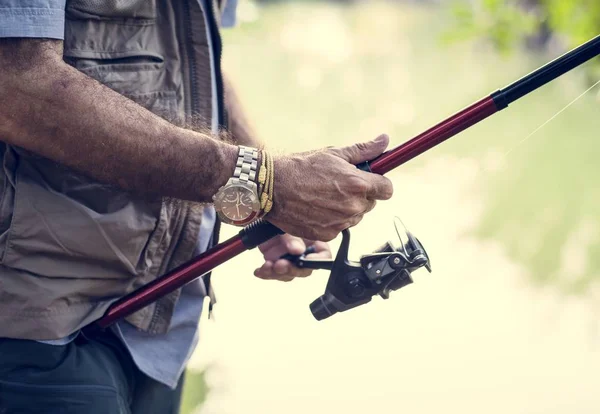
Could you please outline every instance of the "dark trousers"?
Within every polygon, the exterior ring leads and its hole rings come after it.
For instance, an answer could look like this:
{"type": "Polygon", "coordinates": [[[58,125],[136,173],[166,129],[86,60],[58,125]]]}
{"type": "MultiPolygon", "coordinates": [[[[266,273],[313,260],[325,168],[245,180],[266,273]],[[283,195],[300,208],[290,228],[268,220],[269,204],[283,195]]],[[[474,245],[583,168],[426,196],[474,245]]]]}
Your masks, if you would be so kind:
{"type": "Polygon", "coordinates": [[[0,414],[28,414],[32,413],[57,414],[178,414],[179,410],[183,381],[183,377],[175,391],[151,379],[140,372],[135,366],[128,352],[113,333],[105,332],[91,335],[80,335],[72,342],[63,346],[48,345],[32,341],[9,339],[0,339],[0,414]]]}

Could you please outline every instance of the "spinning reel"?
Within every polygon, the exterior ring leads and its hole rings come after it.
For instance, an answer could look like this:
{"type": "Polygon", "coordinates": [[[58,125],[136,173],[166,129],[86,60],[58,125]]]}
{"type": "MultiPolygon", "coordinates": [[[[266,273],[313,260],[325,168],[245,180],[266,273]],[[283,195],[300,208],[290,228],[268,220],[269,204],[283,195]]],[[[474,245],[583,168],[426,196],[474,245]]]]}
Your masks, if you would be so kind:
{"type": "Polygon", "coordinates": [[[374,253],[363,255],[358,262],[350,261],[348,257],[350,238],[350,230],[344,230],[342,234],[343,238],[335,260],[312,260],[306,257],[314,251],[309,248],[302,256],[295,256],[287,255],[283,257],[298,267],[303,268],[332,270],[324,294],[311,303],[310,308],[313,315],[317,320],[323,320],[337,313],[351,309],[370,302],[373,296],[379,295],[384,299],[388,299],[391,291],[397,290],[413,282],[411,275],[416,270],[424,267],[431,273],[430,260],[423,246],[418,239],[409,232],[405,232],[407,241],[404,241],[398,226],[399,219],[394,223],[401,245],[395,246],[390,240],[378,249],[374,253]]]}

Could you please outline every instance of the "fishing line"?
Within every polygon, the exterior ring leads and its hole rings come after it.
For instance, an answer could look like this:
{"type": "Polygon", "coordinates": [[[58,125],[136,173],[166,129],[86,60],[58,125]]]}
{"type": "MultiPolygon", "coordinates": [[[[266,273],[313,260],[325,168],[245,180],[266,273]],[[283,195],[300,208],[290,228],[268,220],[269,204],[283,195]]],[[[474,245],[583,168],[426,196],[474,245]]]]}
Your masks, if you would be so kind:
{"type": "Polygon", "coordinates": [[[573,105],[580,100],[591,91],[600,84],[600,80],[599,80],[578,96],[555,114],[525,137],[518,142],[501,156],[503,162],[507,157],[507,156],[524,143],[530,139],[546,126],[558,117],[573,105]]]}

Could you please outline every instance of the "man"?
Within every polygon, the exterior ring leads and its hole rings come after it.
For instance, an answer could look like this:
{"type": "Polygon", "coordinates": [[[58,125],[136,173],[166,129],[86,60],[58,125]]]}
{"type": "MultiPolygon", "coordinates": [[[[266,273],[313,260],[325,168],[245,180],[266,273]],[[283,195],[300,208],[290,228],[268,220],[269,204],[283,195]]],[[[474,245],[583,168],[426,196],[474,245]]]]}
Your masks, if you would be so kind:
{"type": "Polygon", "coordinates": [[[233,91],[224,84],[220,67],[221,42],[219,34],[220,19],[229,20],[236,1],[187,0],[0,0],[0,148],[2,159],[0,210],[0,413],[177,413],[184,367],[196,344],[198,321],[206,288],[200,280],[162,299],[102,333],[90,334],[80,330],[101,316],[113,301],[190,259],[216,242],[219,219],[239,226],[262,216],[291,235],[281,236],[261,246],[266,263],[254,273],[261,278],[287,281],[310,274],[278,258],[285,253],[299,254],[312,243],[320,257],[330,256],[326,241],[333,239],[342,229],[356,225],[378,200],[391,198],[392,186],[388,179],[358,170],[353,165],[377,157],[389,143],[386,135],[364,144],[275,157],[261,148],[246,122],[233,91]],[[218,211],[208,204],[214,199],[218,211]]]}

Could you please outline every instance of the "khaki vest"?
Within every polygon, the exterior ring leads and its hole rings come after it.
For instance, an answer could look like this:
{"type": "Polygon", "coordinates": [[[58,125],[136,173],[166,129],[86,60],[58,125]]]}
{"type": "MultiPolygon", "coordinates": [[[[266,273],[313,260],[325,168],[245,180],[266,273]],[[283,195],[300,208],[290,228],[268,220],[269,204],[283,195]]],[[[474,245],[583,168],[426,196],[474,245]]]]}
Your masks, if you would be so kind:
{"type": "MultiPolygon", "coordinates": [[[[0,144],[0,154],[3,162],[0,184],[0,337],[46,340],[64,337],[102,316],[112,302],[190,259],[196,246],[203,206],[197,203],[163,199],[144,199],[111,186],[99,183],[47,159],[39,157],[17,147],[0,144]]],[[[198,0],[67,0],[64,51],[64,61],[157,114],[175,122],[201,119],[208,125],[216,121],[213,114],[224,114],[220,70],[220,39],[218,33],[219,4],[213,4],[212,10],[203,10],[198,0]],[[214,45],[217,91],[213,90],[209,41],[214,45]]],[[[179,292],[175,292],[131,316],[127,320],[142,330],[152,333],[161,333],[167,330],[179,292]]]]}

